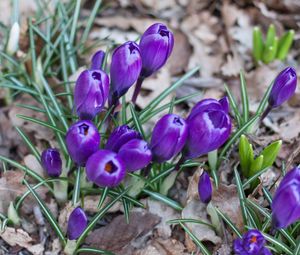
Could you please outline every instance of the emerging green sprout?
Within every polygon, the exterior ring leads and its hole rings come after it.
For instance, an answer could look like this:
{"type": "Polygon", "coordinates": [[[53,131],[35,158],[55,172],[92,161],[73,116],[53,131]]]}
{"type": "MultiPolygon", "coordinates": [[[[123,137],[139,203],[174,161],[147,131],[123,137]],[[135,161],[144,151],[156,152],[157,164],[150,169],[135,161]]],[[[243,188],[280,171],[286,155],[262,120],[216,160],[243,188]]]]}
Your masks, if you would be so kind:
{"type": "MultiPolygon", "coordinates": [[[[249,178],[255,175],[259,172],[272,166],[275,161],[278,154],[280,150],[282,143],[281,139],[272,143],[263,149],[261,153],[255,157],[252,144],[251,145],[249,141],[245,135],[240,136],[239,149],[240,167],[244,177],[249,178]]],[[[251,188],[255,188],[259,182],[255,181],[252,184],[251,188]]]]}
{"type": "Polygon", "coordinates": [[[276,59],[283,60],[285,59],[288,53],[293,41],[295,33],[294,30],[290,30],[285,33],[280,39],[276,34],[275,25],[271,24],[268,29],[266,37],[264,42],[262,33],[260,27],[254,27],[253,32],[253,56],[256,62],[257,63],[262,62],[267,64],[271,62],[276,59]]]}

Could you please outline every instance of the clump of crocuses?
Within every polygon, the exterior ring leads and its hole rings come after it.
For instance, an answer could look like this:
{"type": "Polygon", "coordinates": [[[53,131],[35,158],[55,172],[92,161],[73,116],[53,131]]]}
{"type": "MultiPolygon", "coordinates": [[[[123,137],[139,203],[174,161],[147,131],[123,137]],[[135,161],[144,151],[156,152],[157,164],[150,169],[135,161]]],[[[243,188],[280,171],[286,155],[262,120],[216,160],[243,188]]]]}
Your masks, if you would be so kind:
{"type": "Polygon", "coordinates": [[[265,247],[266,242],[264,237],[258,230],[252,229],[254,230],[250,230],[243,235],[242,238],[239,238],[234,241],[234,247],[233,245],[234,253],[236,255],[270,255],[272,254],[269,249],[265,247]]]}

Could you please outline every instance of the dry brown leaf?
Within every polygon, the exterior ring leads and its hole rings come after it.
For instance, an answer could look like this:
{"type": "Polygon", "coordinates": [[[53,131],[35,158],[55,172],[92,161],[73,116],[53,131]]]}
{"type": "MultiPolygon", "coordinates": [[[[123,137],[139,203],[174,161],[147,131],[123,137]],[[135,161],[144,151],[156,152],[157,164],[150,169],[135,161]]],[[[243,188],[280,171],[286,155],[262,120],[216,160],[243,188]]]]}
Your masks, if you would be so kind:
{"type": "Polygon", "coordinates": [[[21,247],[25,248],[35,255],[42,255],[44,250],[44,249],[43,245],[39,244],[33,245],[31,244],[33,240],[28,234],[28,233],[21,229],[17,229],[9,227],[7,227],[4,232],[0,233],[0,237],[11,246],[15,246],[17,245],[21,247]]]}
{"type": "Polygon", "coordinates": [[[129,224],[127,224],[123,215],[118,216],[113,219],[107,226],[97,229],[90,233],[86,240],[86,243],[91,246],[97,248],[108,250],[120,255],[131,254],[132,248],[132,242],[148,234],[161,219],[157,216],[149,213],[145,212],[131,212],[129,219],[129,224]]]}
{"type": "Polygon", "coordinates": [[[140,0],[145,6],[154,10],[155,11],[161,11],[168,8],[171,8],[177,4],[175,0],[163,0],[165,1],[157,0],[140,0]]]}
{"type": "Polygon", "coordinates": [[[148,27],[154,23],[160,22],[161,23],[165,23],[165,21],[156,19],[144,19],[132,17],[114,16],[112,17],[106,17],[96,18],[95,20],[95,24],[107,28],[118,28],[125,31],[128,33],[127,29],[128,30],[132,28],[140,35],[144,33],[144,32],[148,27]]]}
{"type": "Polygon", "coordinates": [[[154,240],[142,250],[138,250],[132,255],[185,255],[190,254],[185,252],[185,248],[183,244],[178,241],[174,239],[170,239],[164,240],[160,238],[154,240]]]}
{"type": "Polygon", "coordinates": [[[24,177],[24,172],[20,171],[7,171],[3,173],[1,178],[0,179],[0,212],[5,214],[7,213],[7,209],[9,205],[10,201],[13,201],[19,196],[26,192],[27,190],[26,186],[22,185],[22,181],[24,177]]]}
{"type": "Polygon", "coordinates": [[[281,137],[284,141],[291,141],[291,139],[296,138],[297,138],[300,132],[300,124],[299,126],[300,120],[300,114],[296,114],[290,119],[286,120],[279,125],[279,133],[281,137]]]}
{"type": "Polygon", "coordinates": [[[199,167],[198,167],[196,171],[194,173],[192,177],[190,177],[189,182],[188,188],[187,191],[187,203],[195,199],[199,198],[198,189],[198,185],[199,179],[201,175],[203,172],[203,168],[199,167]]]}
{"type": "Polygon", "coordinates": [[[227,186],[222,184],[220,184],[218,189],[214,189],[213,195],[212,198],[211,203],[222,212],[229,217],[234,224],[241,230],[244,228],[243,220],[241,211],[239,198],[237,192],[237,187],[234,185],[227,186]]]}
{"type": "Polygon", "coordinates": [[[172,234],[171,225],[167,223],[170,220],[176,219],[180,217],[180,214],[176,211],[170,207],[160,202],[154,200],[148,199],[147,202],[148,211],[153,214],[159,216],[161,219],[160,223],[156,225],[155,229],[157,229],[158,233],[159,236],[165,239],[169,238],[172,234]]]}
{"type": "MultiPolygon", "coordinates": [[[[86,212],[95,213],[99,211],[99,209],[97,208],[100,198],[100,196],[92,195],[94,196],[90,195],[84,197],[84,209],[86,212]]],[[[123,207],[122,202],[117,202],[107,211],[110,213],[121,211],[123,207]]],[[[111,198],[107,197],[104,202],[102,207],[100,209],[104,207],[111,201],[111,198]]]]}
{"type": "Polygon", "coordinates": [[[31,132],[34,134],[35,138],[39,140],[42,139],[48,141],[53,139],[54,135],[54,134],[51,129],[48,128],[32,122],[24,120],[16,116],[17,114],[22,115],[23,115],[44,121],[47,121],[44,113],[34,111],[30,109],[22,108],[15,105],[16,104],[25,104],[34,106],[41,107],[38,103],[29,96],[27,95],[23,95],[10,107],[9,116],[11,123],[15,126],[20,127],[27,133],[31,132]]]}
{"type": "MultiPolygon", "coordinates": [[[[189,201],[182,211],[182,218],[191,219],[201,220],[202,221],[210,224],[207,213],[206,208],[206,204],[202,203],[199,199],[194,199],[190,201],[189,201]]],[[[213,243],[217,245],[221,244],[222,241],[220,237],[215,233],[213,229],[206,225],[200,224],[186,223],[186,225],[195,236],[201,241],[208,241],[213,243]]]]}
{"type": "Polygon", "coordinates": [[[225,76],[237,76],[242,68],[243,66],[242,61],[236,53],[235,52],[233,56],[229,54],[226,57],[226,62],[222,65],[221,70],[222,74],[225,76]]]}
{"type": "Polygon", "coordinates": [[[38,161],[34,155],[30,154],[26,155],[23,160],[25,161],[24,162],[25,166],[32,170],[41,176],[43,177],[47,176],[45,174],[45,172],[39,161],[38,161]]]}
{"type": "Polygon", "coordinates": [[[196,66],[201,65],[201,73],[203,77],[211,77],[214,73],[218,73],[220,66],[222,62],[222,56],[220,56],[219,52],[221,48],[220,45],[215,48],[212,48],[212,45],[207,42],[213,40],[213,36],[211,36],[210,40],[200,40],[203,33],[199,32],[197,37],[195,34],[200,24],[205,24],[209,27],[207,29],[211,31],[211,33],[217,35],[218,27],[216,27],[215,17],[211,16],[208,12],[204,12],[200,14],[202,15],[196,14],[192,15],[185,18],[182,22],[180,26],[181,30],[185,33],[189,40],[189,41],[193,48],[193,52],[189,62],[188,68],[190,69],[196,66]]]}
{"type": "Polygon", "coordinates": [[[60,241],[58,238],[55,238],[52,243],[51,247],[51,251],[47,251],[46,250],[45,255],[59,255],[62,249],[63,249],[60,241]]]}
{"type": "Polygon", "coordinates": [[[61,229],[65,234],[67,230],[67,228],[68,220],[70,215],[74,208],[70,200],[70,202],[67,203],[64,208],[60,210],[59,216],[58,219],[58,223],[61,228],[61,229]]]}
{"type": "MultiPolygon", "coordinates": [[[[137,106],[138,104],[141,108],[145,108],[152,100],[160,95],[167,88],[171,85],[171,82],[170,75],[167,69],[163,68],[154,76],[152,76],[145,80],[142,86],[142,91],[137,100],[137,106]],[[147,91],[145,95],[143,91],[147,91]]],[[[132,95],[134,90],[134,86],[132,86],[126,95],[126,100],[131,100],[132,95]]],[[[172,95],[172,94],[168,96],[160,103],[160,106],[167,103],[171,101],[172,95]]]]}
{"type": "Polygon", "coordinates": [[[175,30],[174,33],[174,40],[175,42],[173,50],[165,68],[169,68],[171,75],[181,74],[182,73],[186,70],[192,51],[191,47],[185,34],[184,35],[181,31],[175,30]]]}

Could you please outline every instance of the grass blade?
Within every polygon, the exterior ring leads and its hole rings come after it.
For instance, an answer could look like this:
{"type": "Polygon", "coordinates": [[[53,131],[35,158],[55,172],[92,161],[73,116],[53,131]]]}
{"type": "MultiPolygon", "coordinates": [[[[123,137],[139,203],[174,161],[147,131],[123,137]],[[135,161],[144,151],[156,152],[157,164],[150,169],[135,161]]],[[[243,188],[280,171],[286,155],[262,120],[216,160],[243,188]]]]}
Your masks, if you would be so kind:
{"type": "Polygon", "coordinates": [[[90,31],[99,9],[102,2],[102,0],[97,0],[94,5],[94,6],[90,15],[87,23],[85,27],[85,29],[83,33],[80,41],[80,45],[83,45],[85,41],[86,42],[90,31]]]}
{"type": "Polygon", "coordinates": [[[238,124],[239,127],[241,127],[242,123],[242,118],[240,113],[239,110],[237,103],[233,95],[227,85],[226,86],[226,83],[224,87],[230,103],[230,107],[233,111],[233,115],[238,124]]]}
{"type": "Polygon", "coordinates": [[[273,244],[276,248],[279,253],[281,254],[292,255],[297,255],[293,253],[286,245],[272,237],[271,236],[264,233],[262,233],[266,240],[273,244]],[[282,253],[283,252],[285,253],[282,253]]]}
{"type": "Polygon", "coordinates": [[[138,115],[134,109],[133,103],[132,105],[131,103],[129,104],[131,113],[133,120],[133,122],[137,130],[142,136],[145,140],[145,134],[141,123],[138,115]]]}
{"type": "Polygon", "coordinates": [[[38,124],[42,126],[44,126],[60,133],[63,135],[67,134],[62,130],[48,123],[41,120],[40,120],[30,117],[23,115],[21,115],[17,114],[16,116],[22,119],[38,124]]]}
{"type": "Polygon", "coordinates": [[[65,246],[66,244],[66,240],[64,234],[60,228],[54,217],[51,212],[44,203],[36,192],[31,187],[25,179],[24,178],[24,182],[27,187],[30,191],[38,203],[42,210],[45,216],[52,227],[53,229],[56,233],[58,237],[65,246]]]}
{"type": "Polygon", "coordinates": [[[18,127],[15,127],[17,131],[22,138],[26,144],[30,149],[33,154],[38,161],[39,163],[41,160],[41,156],[40,154],[34,145],[30,140],[26,134],[18,127]]]}
{"type": "Polygon", "coordinates": [[[180,221],[179,224],[190,237],[200,249],[203,254],[206,255],[211,255],[211,254],[198,238],[182,223],[180,221]]]}
{"type": "Polygon", "coordinates": [[[240,239],[242,236],[241,232],[239,231],[237,227],[233,224],[231,220],[217,208],[215,208],[217,213],[218,213],[218,214],[224,221],[233,231],[240,239]]]}
{"type": "Polygon", "coordinates": [[[246,82],[245,78],[244,73],[243,71],[240,71],[240,81],[241,95],[243,110],[243,123],[247,123],[247,122],[249,118],[249,102],[247,90],[246,82]]]}
{"type": "Polygon", "coordinates": [[[145,107],[145,109],[142,114],[141,112],[140,118],[142,119],[143,118],[153,110],[158,105],[159,105],[162,100],[170,94],[170,93],[183,84],[183,82],[189,78],[197,72],[200,68],[200,66],[194,68],[183,76],[171,86],[163,91],[161,94],[145,107]]]}
{"type": "Polygon", "coordinates": [[[89,247],[85,247],[78,249],[75,253],[75,254],[86,253],[84,254],[89,253],[87,254],[93,253],[98,254],[111,255],[115,255],[115,254],[109,251],[104,250],[100,249],[102,250],[98,249],[89,247]]]}
{"type": "Polygon", "coordinates": [[[168,205],[176,210],[181,211],[183,210],[183,207],[177,202],[159,193],[150,191],[146,189],[143,189],[143,192],[150,196],[156,200],[160,201],[167,205],[168,205]]]}
{"type": "MultiPolygon", "coordinates": [[[[34,171],[30,169],[29,168],[22,165],[15,161],[1,155],[0,156],[0,160],[1,160],[19,169],[23,171],[27,174],[35,179],[40,182],[44,182],[42,181],[46,180],[34,171]]],[[[49,186],[48,187],[51,189],[49,186]]]]}

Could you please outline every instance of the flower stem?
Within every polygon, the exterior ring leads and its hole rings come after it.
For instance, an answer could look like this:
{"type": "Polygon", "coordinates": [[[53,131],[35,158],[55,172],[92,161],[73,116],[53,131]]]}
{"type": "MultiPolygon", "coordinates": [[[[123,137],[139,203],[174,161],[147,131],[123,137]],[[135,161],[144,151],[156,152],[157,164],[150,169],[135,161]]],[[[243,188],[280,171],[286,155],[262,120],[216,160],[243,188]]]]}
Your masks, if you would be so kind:
{"type": "Polygon", "coordinates": [[[265,117],[269,114],[272,109],[272,108],[269,104],[268,106],[261,116],[259,122],[260,124],[262,122],[265,117]]]}
{"type": "Polygon", "coordinates": [[[183,164],[185,160],[185,156],[183,154],[176,164],[174,168],[174,171],[178,171],[179,170],[181,165],[182,165],[182,162],[183,164]]]}
{"type": "Polygon", "coordinates": [[[77,203],[78,203],[80,195],[80,188],[81,172],[81,168],[79,165],[77,171],[76,175],[76,179],[73,192],[72,203],[75,207],[77,203]]]}
{"type": "Polygon", "coordinates": [[[133,96],[132,97],[132,102],[134,105],[135,107],[136,105],[136,101],[141,89],[143,81],[144,81],[144,77],[140,76],[139,77],[136,84],[133,96]]]}

